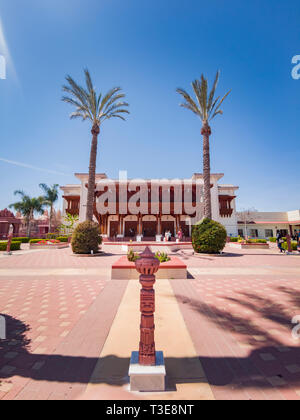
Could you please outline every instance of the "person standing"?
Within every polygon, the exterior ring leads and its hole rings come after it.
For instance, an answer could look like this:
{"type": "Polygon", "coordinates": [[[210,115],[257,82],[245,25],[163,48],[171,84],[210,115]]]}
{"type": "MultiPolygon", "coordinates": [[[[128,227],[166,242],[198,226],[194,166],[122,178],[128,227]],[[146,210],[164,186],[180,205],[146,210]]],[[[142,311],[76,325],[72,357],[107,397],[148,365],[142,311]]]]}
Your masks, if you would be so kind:
{"type": "Polygon", "coordinates": [[[280,252],[280,253],[284,252],[283,248],[282,247],[283,242],[282,235],[280,231],[278,231],[276,239],[278,248],[279,248],[280,252]]]}
{"type": "Polygon", "coordinates": [[[182,241],[183,235],[181,230],[180,228],[178,232],[178,237],[180,243],[182,241]]]}

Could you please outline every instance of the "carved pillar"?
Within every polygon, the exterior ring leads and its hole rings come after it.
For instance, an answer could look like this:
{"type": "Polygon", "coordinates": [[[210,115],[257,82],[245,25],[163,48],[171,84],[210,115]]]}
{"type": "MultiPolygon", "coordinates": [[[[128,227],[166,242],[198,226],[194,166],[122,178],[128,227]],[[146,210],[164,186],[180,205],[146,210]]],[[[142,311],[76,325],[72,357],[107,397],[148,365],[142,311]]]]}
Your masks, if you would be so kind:
{"type": "Polygon", "coordinates": [[[13,235],[11,232],[8,237],[8,239],[6,253],[9,254],[11,253],[11,246],[13,235]]]}
{"type": "Polygon", "coordinates": [[[288,235],[286,235],[288,250],[288,253],[292,253],[292,246],[291,241],[291,237],[288,233],[288,235]]]}
{"type": "Polygon", "coordinates": [[[141,323],[140,328],[139,360],[139,365],[150,366],[154,366],[156,363],[156,356],[154,335],[155,327],[154,321],[155,303],[155,293],[153,286],[155,283],[155,273],[157,273],[160,264],[159,260],[155,258],[153,254],[147,246],[145,250],[140,256],[140,257],[136,262],[136,268],[140,275],[140,281],[142,288],[140,298],[141,323]]]}

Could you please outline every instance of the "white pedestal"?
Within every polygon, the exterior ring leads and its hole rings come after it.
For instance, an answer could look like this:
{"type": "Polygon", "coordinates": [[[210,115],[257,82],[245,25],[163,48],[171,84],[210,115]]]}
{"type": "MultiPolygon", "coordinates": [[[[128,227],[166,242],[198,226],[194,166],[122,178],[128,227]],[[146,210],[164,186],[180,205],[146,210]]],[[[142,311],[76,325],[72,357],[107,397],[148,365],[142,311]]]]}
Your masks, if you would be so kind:
{"type": "Polygon", "coordinates": [[[117,238],[121,239],[124,238],[124,235],[117,235],[117,238]]]}
{"type": "Polygon", "coordinates": [[[138,242],[142,242],[142,240],[143,236],[141,235],[137,235],[136,238],[137,243],[138,242]]]}
{"type": "Polygon", "coordinates": [[[165,391],[165,382],[166,372],[165,368],[163,352],[159,351],[156,354],[156,366],[143,366],[139,364],[139,352],[132,352],[129,371],[130,383],[130,391],[149,392],[161,392],[165,391]]]}
{"type": "Polygon", "coordinates": [[[156,235],[156,242],[161,242],[162,240],[162,235],[156,235]]]}

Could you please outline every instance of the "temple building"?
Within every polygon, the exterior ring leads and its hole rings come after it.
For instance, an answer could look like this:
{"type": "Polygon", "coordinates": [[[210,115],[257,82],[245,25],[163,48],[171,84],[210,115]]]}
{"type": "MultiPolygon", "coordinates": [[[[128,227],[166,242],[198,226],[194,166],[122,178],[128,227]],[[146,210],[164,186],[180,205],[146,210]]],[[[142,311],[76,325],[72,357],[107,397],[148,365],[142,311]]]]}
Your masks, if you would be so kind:
{"type": "MultiPolygon", "coordinates": [[[[194,174],[190,179],[180,180],[131,180],[125,179],[111,180],[104,174],[96,174],[94,210],[94,218],[100,225],[103,238],[122,239],[134,239],[139,238],[160,240],[167,230],[175,237],[180,228],[185,238],[191,238],[191,226],[203,218],[203,174],[194,174]]],[[[213,219],[223,224],[227,231],[229,236],[236,236],[238,232],[238,227],[236,209],[236,196],[237,186],[219,183],[225,174],[211,174],[211,189],[212,215],[213,219]]],[[[84,221],[86,212],[88,174],[74,174],[81,184],[76,185],[68,185],[61,187],[63,194],[63,215],[67,213],[79,216],[79,221],[84,221]]]]}

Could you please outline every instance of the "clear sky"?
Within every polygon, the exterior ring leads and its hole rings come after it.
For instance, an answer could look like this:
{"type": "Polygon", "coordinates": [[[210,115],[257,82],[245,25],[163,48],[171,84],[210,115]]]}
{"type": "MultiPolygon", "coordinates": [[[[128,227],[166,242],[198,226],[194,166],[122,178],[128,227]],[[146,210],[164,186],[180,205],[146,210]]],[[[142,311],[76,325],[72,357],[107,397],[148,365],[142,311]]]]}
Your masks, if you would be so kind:
{"type": "Polygon", "coordinates": [[[0,81],[0,209],[14,201],[13,191],[20,188],[32,195],[40,194],[38,183],[59,184],[75,183],[74,172],[87,172],[91,139],[89,122],[69,121],[70,106],[61,102],[61,86],[67,73],[82,83],[84,66],[89,68],[97,88],[104,92],[114,86],[121,86],[127,94],[131,113],[126,123],[115,119],[107,121],[101,132],[98,160],[98,172],[105,172],[111,177],[118,177],[118,170],[127,170],[129,177],[165,178],[190,177],[193,173],[202,171],[202,158],[201,123],[194,114],[179,107],[180,98],[175,91],[177,87],[190,88],[191,81],[203,73],[212,81],[218,68],[222,71],[218,92],[223,94],[232,88],[232,93],[223,106],[224,114],[213,121],[211,143],[212,171],[225,173],[224,182],[239,185],[238,209],[253,207],[261,211],[281,211],[299,209],[300,109],[300,81],[291,77],[292,57],[300,53],[300,0],[209,0],[25,0],[0,0],[0,54],[5,56],[7,63],[7,79],[0,81]],[[25,164],[20,167],[11,162],[25,164]]]}

